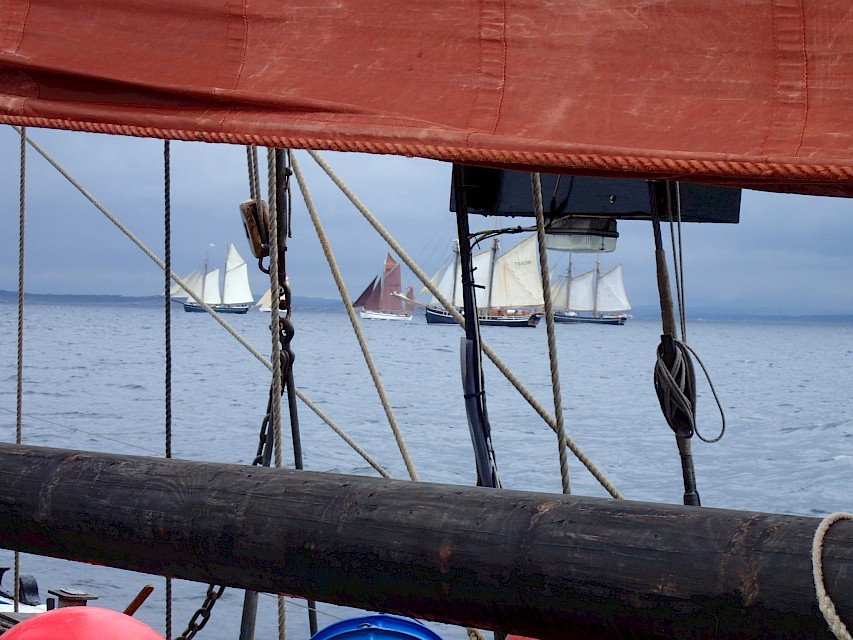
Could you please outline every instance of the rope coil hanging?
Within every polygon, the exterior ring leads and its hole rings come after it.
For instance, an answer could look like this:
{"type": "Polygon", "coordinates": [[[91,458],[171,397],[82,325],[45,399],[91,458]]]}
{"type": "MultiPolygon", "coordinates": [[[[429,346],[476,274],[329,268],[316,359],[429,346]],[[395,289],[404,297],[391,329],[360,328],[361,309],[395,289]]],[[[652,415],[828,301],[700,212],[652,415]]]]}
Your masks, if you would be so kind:
{"type": "Polygon", "coordinates": [[[695,350],[688,345],[686,339],[687,326],[685,309],[683,263],[683,250],[681,236],[682,218],[680,184],[656,183],[653,187],[652,209],[659,212],[663,210],[669,223],[673,258],[679,323],[676,325],[665,255],[658,220],[654,219],[655,251],[663,333],[658,349],[654,373],[654,384],[663,415],[671,429],[681,438],[691,438],[694,433],[704,442],[711,443],[721,440],[725,431],[725,415],[709,374],[695,350]],[[720,432],[715,438],[705,438],[699,433],[696,421],[696,380],[691,355],[696,358],[706,377],[721,416],[722,424],[720,432]]]}

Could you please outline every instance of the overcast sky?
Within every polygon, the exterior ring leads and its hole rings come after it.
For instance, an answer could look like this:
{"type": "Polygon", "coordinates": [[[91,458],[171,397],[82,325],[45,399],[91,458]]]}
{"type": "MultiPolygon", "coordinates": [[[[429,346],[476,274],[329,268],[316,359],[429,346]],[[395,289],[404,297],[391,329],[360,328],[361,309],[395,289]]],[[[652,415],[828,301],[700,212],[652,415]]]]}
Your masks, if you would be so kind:
{"type": "MultiPolygon", "coordinates": [[[[853,200],[743,192],[739,225],[687,224],[683,231],[687,311],[714,309],[727,312],[802,314],[853,313],[853,287],[848,279],[853,271],[853,200]]],[[[157,267],[37,153],[27,147],[25,290],[34,293],[155,295],[164,289],[157,267]]],[[[181,276],[202,265],[209,244],[211,262],[222,264],[226,245],[232,241],[250,264],[250,279],[257,298],[268,286],[267,276],[256,269],[243,230],[237,205],[249,197],[245,149],[238,146],[172,142],[172,269],[181,276]]],[[[455,232],[454,215],[449,212],[450,165],[432,161],[384,156],[328,153],[324,157],[428,274],[432,274],[448,255],[455,232]]],[[[97,199],[161,258],[163,254],[163,141],[32,129],[28,133],[97,199]]],[[[305,152],[297,155],[352,299],[381,269],[387,246],[305,152]]],[[[19,137],[11,127],[0,127],[0,208],[0,290],[17,290],[19,137]]],[[[337,291],[294,181],[294,223],[287,256],[288,271],[295,296],[337,298],[337,291]]],[[[603,269],[622,262],[628,296],[636,308],[657,305],[650,223],[619,221],[617,250],[601,257],[603,269]]],[[[548,252],[553,267],[564,268],[565,255],[548,252]]],[[[579,255],[576,267],[592,264],[593,258],[579,255]]],[[[403,279],[421,288],[406,271],[403,279]]]]}

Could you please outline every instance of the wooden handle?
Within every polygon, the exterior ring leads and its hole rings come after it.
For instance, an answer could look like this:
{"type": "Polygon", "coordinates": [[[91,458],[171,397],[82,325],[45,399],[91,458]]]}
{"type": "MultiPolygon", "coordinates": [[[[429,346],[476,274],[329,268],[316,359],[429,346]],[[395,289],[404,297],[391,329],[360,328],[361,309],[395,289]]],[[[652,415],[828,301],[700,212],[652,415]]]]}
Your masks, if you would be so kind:
{"type": "Polygon", "coordinates": [[[142,588],[135,598],[131,602],[124,611],[124,614],[131,616],[135,613],[152,592],[154,588],[153,585],[149,584],[142,588]]]}

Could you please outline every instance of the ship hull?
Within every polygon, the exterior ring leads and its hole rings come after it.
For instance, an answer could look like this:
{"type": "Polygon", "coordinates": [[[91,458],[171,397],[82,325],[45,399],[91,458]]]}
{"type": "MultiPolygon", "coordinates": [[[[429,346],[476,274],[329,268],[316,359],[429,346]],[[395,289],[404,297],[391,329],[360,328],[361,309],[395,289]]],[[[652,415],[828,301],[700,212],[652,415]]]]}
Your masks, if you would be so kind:
{"type": "MultiPolygon", "coordinates": [[[[535,313],[528,313],[526,314],[502,315],[490,315],[480,314],[478,318],[480,326],[526,327],[536,327],[540,319],[540,315],[535,313]]],[[[428,307],[425,309],[426,319],[428,324],[457,324],[456,320],[445,310],[428,307]]]]}

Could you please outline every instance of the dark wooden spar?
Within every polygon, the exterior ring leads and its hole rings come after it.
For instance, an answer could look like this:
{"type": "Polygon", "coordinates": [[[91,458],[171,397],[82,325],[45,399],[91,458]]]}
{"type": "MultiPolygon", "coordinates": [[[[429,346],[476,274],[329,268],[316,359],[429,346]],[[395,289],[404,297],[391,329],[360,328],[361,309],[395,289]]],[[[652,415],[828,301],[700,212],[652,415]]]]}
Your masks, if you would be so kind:
{"type": "MultiPolygon", "coordinates": [[[[125,456],[0,444],[0,547],[184,579],[301,596],[328,602],[544,638],[832,638],[815,602],[810,550],[818,519],[812,518],[421,483],[289,470],[125,456]]],[[[829,531],[823,555],[826,584],[842,619],[853,617],[853,522],[839,522],[829,531]]]]}

